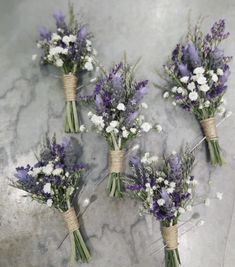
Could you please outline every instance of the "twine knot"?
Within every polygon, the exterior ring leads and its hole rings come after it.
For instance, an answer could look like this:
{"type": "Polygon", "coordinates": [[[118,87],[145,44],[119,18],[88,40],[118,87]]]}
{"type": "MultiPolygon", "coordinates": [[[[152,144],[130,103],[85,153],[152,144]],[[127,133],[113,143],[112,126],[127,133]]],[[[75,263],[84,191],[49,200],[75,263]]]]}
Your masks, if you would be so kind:
{"type": "Polygon", "coordinates": [[[71,208],[69,209],[65,212],[63,214],[64,219],[67,225],[68,230],[72,233],[73,232],[79,229],[79,225],[76,214],[74,208],[71,208]]]}
{"type": "Polygon", "coordinates": [[[165,245],[167,250],[174,250],[178,248],[178,230],[177,223],[176,225],[168,227],[162,227],[162,234],[165,245]]]}
{"type": "Polygon", "coordinates": [[[200,122],[207,140],[216,140],[218,138],[217,133],[215,121],[215,119],[216,118],[213,117],[203,120],[200,122]]]}
{"type": "Polygon", "coordinates": [[[113,150],[111,151],[110,152],[110,173],[119,173],[123,172],[123,161],[125,153],[125,151],[121,150],[113,150]]]}
{"type": "Polygon", "coordinates": [[[77,77],[75,75],[71,74],[66,74],[68,75],[63,75],[64,88],[65,98],[66,96],[66,101],[75,101],[76,99],[76,93],[77,81],[77,77]]]}

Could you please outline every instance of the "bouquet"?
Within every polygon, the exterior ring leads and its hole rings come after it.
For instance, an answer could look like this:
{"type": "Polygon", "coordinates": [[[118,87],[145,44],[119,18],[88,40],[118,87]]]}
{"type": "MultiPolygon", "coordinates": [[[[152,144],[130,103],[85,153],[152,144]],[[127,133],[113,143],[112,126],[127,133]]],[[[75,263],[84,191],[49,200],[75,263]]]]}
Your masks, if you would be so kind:
{"type": "Polygon", "coordinates": [[[54,137],[51,142],[49,139],[41,151],[38,162],[33,166],[28,165],[24,167],[20,167],[16,168],[16,175],[17,181],[12,183],[14,186],[29,193],[32,199],[58,210],[62,215],[65,221],[70,234],[72,250],[71,259],[80,260],[83,262],[88,262],[90,258],[90,254],[87,248],[79,229],[79,223],[77,219],[77,216],[73,207],[73,200],[80,186],[81,180],[81,176],[86,167],[84,164],[78,164],[69,158],[69,148],[70,146],[68,140],[64,140],[63,144],[57,144],[54,137]]]}
{"type": "Polygon", "coordinates": [[[147,132],[152,128],[152,124],[142,121],[145,119],[140,114],[141,101],[147,92],[147,80],[137,82],[134,77],[135,67],[130,65],[125,61],[114,66],[109,74],[104,71],[104,75],[97,82],[93,95],[95,103],[95,113],[89,112],[88,115],[91,121],[99,133],[103,135],[109,144],[110,152],[110,172],[108,180],[107,190],[110,197],[122,197],[124,188],[122,179],[123,169],[123,161],[125,154],[125,150],[128,142],[138,136],[142,131],[147,132]]]}
{"type": "Polygon", "coordinates": [[[79,73],[86,71],[93,71],[94,60],[93,56],[97,53],[92,48],[90,39],[92,35],[88,33],[85,26],[79,26],[74,13],[73,7],[70,6],[69,24],[65,23],[65,16],[61,11],[54,14],[57,30],[51,33],[47,28],[43,27],[40,31],[40,39],[37,43],[37,46],[42,49],[41,65],[52,65],[58,68],[62,71],[63,75],[64,90],[66,101],[66,113],[65,132],[70,133],[76,133],[80,131],[80,125],[77,110],[76,91],[79,73]]]}
{"type": "Polygon", "coordinates": [[[147,152],[142,159],[136,156],[130,159],[130,165],[134,172],[134,176],[130,178],[130,181],[126,189],[133,194],[136,198],[142,202],[142,212],[149,213],[153,215],[161,224],[162,235],[165,245],[165,267],[176,267],[181,264],[178,249],[178,232],[177,223],[180,216],[182,214],[187,210],[191,210],[191,206],[194,184],[195,186],[194,178],[191,174],[194,162],[194,155],[187,150],[183,150],[179,153],[175,153],[166,158],[164,157],[160,165],[155,160],[156,157],[151,157],[147,152]]]}
{"type": "Polygon", "coordinates": [[[164,68],[166,75],[166,80],[168,84],[168,88],[164,93],[163,97],[168,98],[169,96],[173,98],[173,105],[179,105],[184,109],[193,113],[200,122],[208,144],[210,158],[212,165],[222,165],[223,163],[216,129],[215,116],[223,102],[223,96],[227,88],[226,84],[230,73],[228,62],[232,59],[224,55],[224,51],[220,47],[221,42],[229,36],[225,31],[225,24],[224,20],[220,20],[213,25],[210,33],[204,36],[200,29],[199,25],[195,26],[194,30],[190,30],[184,43],[178,44],[172,53],[171,58],[164,68]]]}

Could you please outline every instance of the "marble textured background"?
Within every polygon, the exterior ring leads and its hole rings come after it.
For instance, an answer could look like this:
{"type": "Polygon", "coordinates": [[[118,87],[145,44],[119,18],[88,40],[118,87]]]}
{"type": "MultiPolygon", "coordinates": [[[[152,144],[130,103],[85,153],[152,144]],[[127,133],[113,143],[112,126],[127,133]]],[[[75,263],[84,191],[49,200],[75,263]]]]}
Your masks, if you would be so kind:
{"type": "MultiPolygon", "coordinates": [[[[52,134],[56,132],[59,140],[63,135],[64,111],[64,99],[61,81],[53,75],[40,71],[39,67],[31,62],[31,55],[38,52],[34,45],[39,25],[53,25],[51,15],[55,9],[67,10],[67,1],[61,0],[42,1],[30,0],[1,0],[0,5],[0,126],[0,267],[57,267],[68,266],[70,243],[67,239],[59,250],[57,247],[66,232],[65,227],[60,215],[54,211],[22,197],[22,192],[8,186],[8,179],[13,177],[14,166],[33,161],[35,152],[44,134],[52,134]]],[[[154,70],[161,67],[173,47],[187,29],[188,15],[190,11],[193,22],[200,14],[207,16],[203,28],[207,31],[213,22],[219,18],[226,18],[228,29],[231,33],[230,41],[224,44],[228,55],[234,55],[233,45],[235,41],[235,1],[231,0],[174,0],[117,0],[75,0],[75,7],[84,21],[88,22],[95,37],[94,42],[99,54],[99,60],[107,67],[121,58],[125,49],[132,63],[141,55],[142,59],[137,77],[148,79],[153,82],[159,81],[154,70]]],[[[84,214],[82,223],[93,257],[89,267],[124,267],[163,266],[163,251],[151,255],[162,246],[161,241],[155,242],[160,237],[159,224],[148,217],[138,217],[138,204],[128,199],[117,201],[108,199],[105,193],[105,183],[102,179],[102,174],[107,165],[107,156],[108,148],[104,140],[93,132],[74,136],[83,161],[94,164],[94,169],[85,177],[87,185],[80,199],[81,204],[86,197],[92,196],[92,203],[84,214]]],[[[214,198],[218,190],[225,193],[222,201],[213,199],[209,208],[198,204],[191,213],[182,218],[181,224],[191,216],[195,218],[181,227],[179,232],[184,233],[200,220],[206,221],[204,227],[196,227],[180,237],[180,249],[183,266],[192,267],[234,267],[235,257],[235,184],[234,180],[235,144],[234,136],[235,120],[233,115],[219,128],[220,140],[226,160],[226,165],[222,168],[213,169],[206,162],[204,144],[197,153],[198,162],[194,172],[199,180],[198,195],[202,199],[207,195],[214,198]]],[[[193,117],[168,103],[164,103],[159,92],[151,85],[150,95],[145,99],[152,111],[146,113],[147,119],[158,121],[165,130],[160,134],[152,133],[138,141],[146,151],[160,153],[164,150],[168,151],[177,150],[182,142],[194,143],[201,135],[200,129],[193,117]]],[[[235,79],[232,73],[229,83],[229,89],[227,93],[227,109],[234,111],[235,79]]],[[[82,113],[86,124],[88,108],[84,108],[82,113]]]]}

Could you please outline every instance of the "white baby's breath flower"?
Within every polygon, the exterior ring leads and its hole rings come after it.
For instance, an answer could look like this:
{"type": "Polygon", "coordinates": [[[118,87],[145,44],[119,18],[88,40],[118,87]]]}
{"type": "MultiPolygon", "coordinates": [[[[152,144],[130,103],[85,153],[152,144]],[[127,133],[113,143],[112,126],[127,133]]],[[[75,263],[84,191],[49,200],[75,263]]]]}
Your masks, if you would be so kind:
{"type": "Polygon", "coordinates": [[[47,166],[42,167],[42,169],[43,173],[47,175],[51,175],[51,172],[52,174],[54,167],[53,169],[53,165],[49,163],[50,164],[45,165],[47,166]]]}
{"type": "Polygon", "coordinates": [[[105,125],[104,122],[103,118],[102,116],[98,116],[95,114],[93,114],[90,119],[92,120],[90,121],[98,127],[98,128],[103,129],[105,125]]]}
{"type": "Polygon", "coordinates": [[[184,214],[186,212],[184,208],[183,207],[179,207],[178,211],[179,211],[180,214],[184,214]]]}
{"type": "Polygon", "coordinates": [[[113,121],[111,121],[110,124],[111,127],[116,128],[119,124],[119,122],[115,120],[113,121]]]}
{"type": "Polygon", "coordinates": [[[141,102],[141,107],[145,109],[149,108],[148,107],[148,105],[147,104],[143,102],[142,104],[141,102]]]}
{"type": "Polygon", "coordinates": [[[145,186],[146,188],[150,188],[150,183],[146,183],[145,186]]]}
{"type": "Polygon", "coordinates": [[[46,183],[43,187],[43,192],[46,193],[50,194],[51,192],[51,183],[46,183]]]}
{"type": "Polygon", "coordinates": [[[52,173],[54,176],[58,176],[62,174],[63,173],[63,169],[61,168],[57,168],[55,169],[54,169],[52,173]]]}
{"type": "Polygon", "coordinates": [[[33,168],[32,175],[34,177],[35,177],[42,171],[42,167],[38,167],[40,168],[33,168]]]}
{"type": "Polygon", "coordinates": [[[203,74],[205,71],[206,70],[202,67],[198,67],[194,69],[193,72],[195,74],[203,74]]]}
{"type": "Polygon", "coordinates": [[[137,130],[136,128],[130,128],[130,132],[134,134],[136,134],[137,130]]]}
{"type": "Polygon", "coordinates": [[[216,194],[216,198],[220,200],[224,199],[223,198],[223,193],[221,192],[217,192],[216,194]]]}
{"type": "Polygon", "coordinates": [[[41,48],[41,43],[38,42],[36,46],[38,47],[36,48],[41,48]]]}
{"type": "Polygon", "coordinates": [[[56,33],[52,33],[51,40],[56,42],[57,41],[61,40],[61,36],[56,33]]]}
{"type": "Polygon", "coordinates": [[[32,61],[35,61],[37,58],[37,54],[33,54],[35,55],[32,55],[32,61]]]}
{"type": "Polygon", "coordinates": [[[204,85],[199,86],[199,90],[203,92],[206,92],[211,89],[210,88],[207,84],[202,84],[204,85]]]}
{"type": "Polygon", "coordinates": [[[190,82],[187,87],[189,91],[193,91],[196,87],[194,82],[190,82]]]}
{"type": "Polygon", "coordinates": [[[171,153],[172,155],[176,155],[177,153],[174,149],[171,153]]]}
{"type": "Polygon", "coordinates": [[[169,184],[169,181],[168,180],[164,180],[164,184],[167,185],[169,184]]]}
{"type": "Polygon", "coordinates": [[[211,81],[217,82],[218,80],[218,76],[215,74],[213,74],[211,78],[213,80],[211,81]]]}
{"type": "Polygon", "coordinates": [[[196,101],[198,98],[198,93],[194,91],[192,92],[190,92],[189,95],[189,99],[192,101],[196,101]]]}
{"type": "Polygon", "coordinates": [[[87,115],[88,115],[88,118],[90,118],[94,115],[93,114],[90,110],[87,115]]]}
{"type": "Polygon", "coordinates": [[[173,189],[176,185],[176,183],[174,182],[170,182],[169,186],[170,184],[170,187],[173,187],[173,189]]]}
{"type": "Polygon", "coordinates": [[[209,100],[208,100],[204,102],[204,107],[208,108],[210,105],[211,104],[209,100]]]}
{"type": "Polygon", "coordinates": [[[125,105],[123,103],[119,103],[117,107],[117,109],[121,111],[125,111],[126,109],[125,105]]]}
{"type": "Polygon", "coordinates": [[[148,163],[149,157],[150,157],[150,153],[148,152],[146,152],[144,156],[144,157],[141,158],[141,162],[144,163],[148,163]]]}
{"type": "Polygon", "coordinates": [[[69,177],[69,172],[66,172],[65,175],[67,177],[69,177]]]}
{"type": "Polygon", "coordinates": [[[84,66],[84,68],[88,71],[92,71],[93,70],[93,66],[92,62],[88,61],[87,61],[84,66]]]}
{"type": "Polygon", "coordinates": [[[64,36],[63,35],[62,42],[68,46],[69,46],[70,38],[69,36],[64,36]]]}
{"type": "Polygon", "coordinates": [[[159,206],[163,206],[165,204],[165,200],[163,199],[159,199],[158,198],[157,203],[159,206]]]}
{"type": "Polygon", "coordinates": [[[160,132],[158,133],[162,132],[162,126],[159,124],[158,124],[154,127],[156,127],[157,132],[160,132]]]}
{"type": "Polygon", "coordinates": [[[146,122],[144,122],[141,126],[141,128],[144,132],[148,132],[152,129],[152,125],[150,123],[146,122]]]}
{"type": "Polygon", "coordinates": [[[56,66],[58,67],[62,67],[63,65],[63,60],[59,58],[58,58],[55,63],[56,66]]]}
{"type": "Polygon", "coordinates": [[[113,127],[109,125],[106,129],[106,132],[109,133],[113,132],[114,128],[113,127]]]}
{"type": "Polygon", "coordinates": [[[177,91],[177,87],[175,86],[170,90],[174,93],[178,92],[177,91]]]}
{"type": "Polygon", "coordinates": [[[162,181],[163,183],[164,179],[163,177],[159,177],[158,179],[157,177],[157,182],[161,183],[162,181]]]}
{"type": "Polygon", "coordinates": [[[174,188],[170,187],[171,188],[167,188],[166,190],[168,194],[170,194],[174,192],[174,188]]]}
{"type": "Polygon", "coordinates": [[[214,73],[214,70],[211,70],[207,71],[207,72],[211,77],[214,73]]]}
{"type": "Polygon", "coordinates": [[[182,83],[187,83],[189,79],[189,77],[187,76],[182,77],[180,80],[182,83]]]}
{"type": "Polygon", "coordinates": [[[219,116],[223,116],[226,110],[225,107],[222,106],[218,108],[218,112],[219,116]]]}
{"type": "Polygon", "coordinates": [[[169,97],[169,92],[167,90],[165,93],[164,91],[163,98],[165,99],[169,97]]]}
{"type": "Polygon", "coordinates": [[[222,69],[220,68],[218,68],[217,71],[217,75],[222,76],[224,73],[222,69]]]}
{"type": "Polygon", "coordinates": [[[201,75],[199,76],[198,76],[197,80],[196,80],[198,84],[203,85],[207,83],[207,79],[202,75],[201,75]]]}
{"type": "Polygon", "coordinates": [[[48,199],[46,203],[48,207],[52,207],[53,201],[52,199],[48,199]]]}
{"type": "Polygon", "coordinates": [[[85,125],[81,125],[79,128],[80,132],[85,132],[86,130],[86,129],[85,125]]]}
{"type": "Polygon", "coordinates": [[[208,206],[206,207],[210,206],[210,199],[208,198],[206,198],[204,204],[205,202],[205,206],[208,206]]]}
{"type": "Polygon", "coordinates": [[[177,93],[182,94],[184,91],[182,87],[178,87],[177,89],[177,93]]]}
{"type": "Polygon", "coordinates": [[[176,106],[177,104],[174,100],[172,103],[173,106],[176,106]]]}
{"type": "Polygon", "coordinates": [[[130,133],[126,130],[125,129],[122,133],[122,135],[124,138],[128,138],[129,134],[130,133]]]}

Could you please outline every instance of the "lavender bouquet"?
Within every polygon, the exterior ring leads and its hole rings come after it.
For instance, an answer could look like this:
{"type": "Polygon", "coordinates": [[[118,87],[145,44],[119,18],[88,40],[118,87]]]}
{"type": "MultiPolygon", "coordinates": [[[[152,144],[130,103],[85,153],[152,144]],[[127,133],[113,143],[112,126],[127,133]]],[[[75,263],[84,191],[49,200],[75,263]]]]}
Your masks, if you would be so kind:
{"type": "Polygon", "coordinates": [[[97,53],[92,48],[90,39],[92,35],[87,32],[86,26],[79,26],[74,13],[73,6],[70,5],[69,10],[69,23],[65,23],[65,15],[61,12],[54,13],[54,17],[56,22],[56,31],[52,32],[43,26],[40,30],[40,40],[37,42],[37,46],[42,49],[41,65],[52,65],[60,69],[63,74],[64,90],[66,101],[66,113],[65,132],[70,133],[76,133],[80,131],[80,125],[77,110],[76,91],[79,73],[93,70],[94,60],[93,56],[97,53]]]}
{"type": "Polygon", "coordinates": [[[108,180],[107,190],[110,197],[122,197],[124,188],[122,179],[123,173],[123,161],[126,147],[129,141],[137,137],[142,131],[147,132],[153,127],[150,123],[142,121],[145,119],[140,114],[141,101],[147,92],[147,80],[137,82],[134,77],[135,67],[130,65],[125,61],[114,66],[109,74],[104,71],[104,75],[101,77],[96,85],[93,96],[95,101],[95,113],[89,112],[88,116],[98,132],[102,134],[106,139],[110,148],[110,172],[108,180]]]}
{"type": "Polygon", "coordinates": [[[142,202],[142,212],[149,213],[153,215],[161,224],[162,235],[165,245],[165,267],[176,267],[181,264],[178,249],[178,232],[177,223],[180,216],[183,213],[187,210],[191,210],[191,204],[194,184],[194,178],[191,174],[194,162],[194,155],[186,150],[179,153],[175,153],[166,158],[164,157],[161,164],[158,164],[155,159],[157,157],[151,157],[147,152],[142,159],[136,156],[130,160],[130,165],[134,172],[134,176],[130,178],[130,182],[126,189],[133,194],[136,198],[142,202]]]}
{"type": "Polygon", "coordinates": [[[204,36],[200,29],[200,25],[198,23],[194,29],[189,31],[185,42],[177,45],[173,51],[170,60],[164,67],[165,72],[167,76],[166,79],[168,87],[163,96],[164,98],[173,97],[173,105],[179,105],[184,109],[193,113],[200,122],[207,140],[209,150],[210,158],[212,165],[222,165],[223,162],[220,150],[216,128],[215,120],[215,116],[219,108],[223,101],[223,96],[227,88],[226,84],[230,73],[228,62],[232,59],[224,55],[224,51],[220,47],[221,42],[229,36],[225,31],[225,24],[224,20],[220,20],[213,25],[210,32],[204,36]]]}
{"type": "Polygon", "coordinates": [[[72,250],[71,256],[71,260],[80,260],[83,262],[88,262],[90,258],[90,254],[87,248],[79,229],[79,225],[75,211],[73,207],[73,201],[80,186],[81,182],[81,176],[86,167],[84,164],[78,164],[72,161],[69,157],[70,144],[67,139],[61,144],[57,144],[54,137],[51,142],[49,139],[41,151],[38,162],[33,166],[28,165],[24,167],[20,167],[16,168],[16,175],[17,181],[12,183],[14,186],[29,193],[32,199],[58,210],[62,215],[65,221],[70,234],[72,250]]]}

